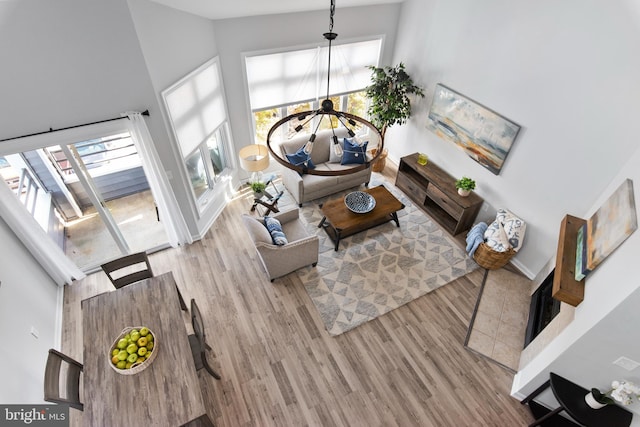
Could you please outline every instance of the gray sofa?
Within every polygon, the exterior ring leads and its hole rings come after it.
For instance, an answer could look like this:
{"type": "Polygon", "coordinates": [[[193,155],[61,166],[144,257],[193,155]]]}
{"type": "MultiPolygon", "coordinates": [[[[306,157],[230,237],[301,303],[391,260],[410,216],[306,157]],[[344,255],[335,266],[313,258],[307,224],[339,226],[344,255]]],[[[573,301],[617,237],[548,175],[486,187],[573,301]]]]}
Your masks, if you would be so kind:
{"type": "MultiPolygon", "coordinates": [[[[303,203],[363,184],[367,186],[371,178],[371,167],[351,174],[336,176],[321,176],[308,174],[300,175],[297,171],[282,167],[282,177],[283,183],[300,207],[303,203]]],[[[331,129],[317,132],[311,157],[312,161],[318,170],[339,170],[351,168],[355,165],[341,165],[339,161],[331,163],[332,135],[331,129]]],[[[279,148],[285,160],[287,154],[292,154],[305,145],[309,139],[309,135],[300,135],[279,144],[279,148]]],[[[346,129],[342,127],[335,131],[340,140],[348,136],[346,129]]],[[[369,143],[370,148],[376,146],[369,143]]],[[[371,157],[367,153],[368,161],[371,157]]]]}

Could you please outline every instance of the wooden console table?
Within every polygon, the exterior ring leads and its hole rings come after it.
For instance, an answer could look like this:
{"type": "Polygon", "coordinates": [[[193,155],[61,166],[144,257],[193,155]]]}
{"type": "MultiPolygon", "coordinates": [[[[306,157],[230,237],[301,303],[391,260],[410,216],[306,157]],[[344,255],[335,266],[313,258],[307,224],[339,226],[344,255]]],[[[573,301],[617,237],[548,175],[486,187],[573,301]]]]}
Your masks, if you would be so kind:
{"type": "Polygon", "coordinates": [[[560,406],[534,421],[529,427],[541,425],[547,420],[555,416],[560,412],[565,411],[575,420],[582,425],[596,427],[625,427],[630,425],[633,417],[632,413],[617,405],[608,405],[600,409],[593,409],[585,403],[584,396],[590,391],[554,373],[550,373],[550,379],[523,400],[520,403],[527,404],[543,391],[550,387],[559,403],[560,406]]]}
{"type": "Polygon", "coordinates": [[[463,197],[458,194],[455,185],[456,179],[430,161],[425,165],[417,164],[418,152],[401,158],[395,185],[399,188],[421,208],[451,234],[455,236],[470,229],[473,224],[483,202],[483,199],[473,192],[468,197],[463,197]]]}

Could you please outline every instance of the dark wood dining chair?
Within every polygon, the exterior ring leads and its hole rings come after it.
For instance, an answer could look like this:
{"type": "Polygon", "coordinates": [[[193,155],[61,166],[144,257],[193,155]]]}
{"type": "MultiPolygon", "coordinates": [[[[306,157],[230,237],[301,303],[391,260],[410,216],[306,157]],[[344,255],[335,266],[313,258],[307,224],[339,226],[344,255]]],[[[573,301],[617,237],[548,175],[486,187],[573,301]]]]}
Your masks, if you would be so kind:
{"type": "Polygon", "coordinates": [[[83,370],[83,365],[70,357],[54,349],[50,349],[45,369],[44,390],[44,400],[49,402],[66,404],[79,410],[83,410],[83,405],[80,400],[80,377],[83,370]]]}
{"type": "Polygon", "coordinates": [[[102,264],[102,268],[116,289],[154,276],[146,252],[140,252],[121,257],[115,260],[102,264]]]}
{"type": "MultiPolygon", "coordinates": [[[[115,260],[102,264],[101,267],[116,289],[146,279],[153,277],[153,272],[146,252],[140,252],[121,257],[115,260]]],[[[188,308],[176,284],[181,309],[186,311],[188,308]]]]}
{"type": "Polygon", "coordinates": [[[189,336],[189,342],[196,367],[196,370],[206,369],[208,373],[216,379],[220,380],[221,379],[220,375],[213,370],[209,364],[207,359],[206,352],[212,349],[206,342],[203,318],[199,309],[194,299],[191,299],[191,318],[194,334],[189,336]]]}

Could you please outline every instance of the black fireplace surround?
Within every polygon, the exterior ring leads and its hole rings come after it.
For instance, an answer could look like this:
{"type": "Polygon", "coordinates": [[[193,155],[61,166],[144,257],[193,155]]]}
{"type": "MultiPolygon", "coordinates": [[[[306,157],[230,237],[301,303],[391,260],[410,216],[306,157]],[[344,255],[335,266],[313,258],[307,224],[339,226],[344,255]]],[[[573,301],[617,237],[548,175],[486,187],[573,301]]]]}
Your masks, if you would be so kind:
{"type": "Polygon", "coordinates": [[[524,348],[543,330],[560,311],[560,301],[556,300],[552,297],[552,293],[554,269],[544,280],[538,288],[532,295],[531,299],[529,315],[525,336],[524,348]]]}

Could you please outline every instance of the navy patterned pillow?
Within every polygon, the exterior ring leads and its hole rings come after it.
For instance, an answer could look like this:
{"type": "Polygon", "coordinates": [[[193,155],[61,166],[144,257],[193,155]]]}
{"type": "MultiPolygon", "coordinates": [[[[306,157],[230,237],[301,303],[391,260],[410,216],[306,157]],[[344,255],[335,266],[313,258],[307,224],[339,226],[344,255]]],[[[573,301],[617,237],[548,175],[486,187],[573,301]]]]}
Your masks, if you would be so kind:
{"type": "Polygon", "coordinates": [[[304,167],[305,166],[309,169],[315,169],[315,165],[311,161],[310,155],[304,153],[304,147],[302,147],[292,154],[286,154],[287,160],[292,164],[296,166],[304,167]]]}
{"type": "Polygon", "coordinates": [[[342,165],[351,164],[364,164],[366,160],[366,153],[368,142],[367,141],[359,145],[354,139],[344,138],[343,153],[341,163],[342,165]]]}
{"type": "Polygon", "coordinates": [[[281,224],[278,219],[266,216],[264,218],[264,222],[267,229],[271,235],[274,244],[279,246],[286,245],[288,241],[282,229],[281,224]]]}

